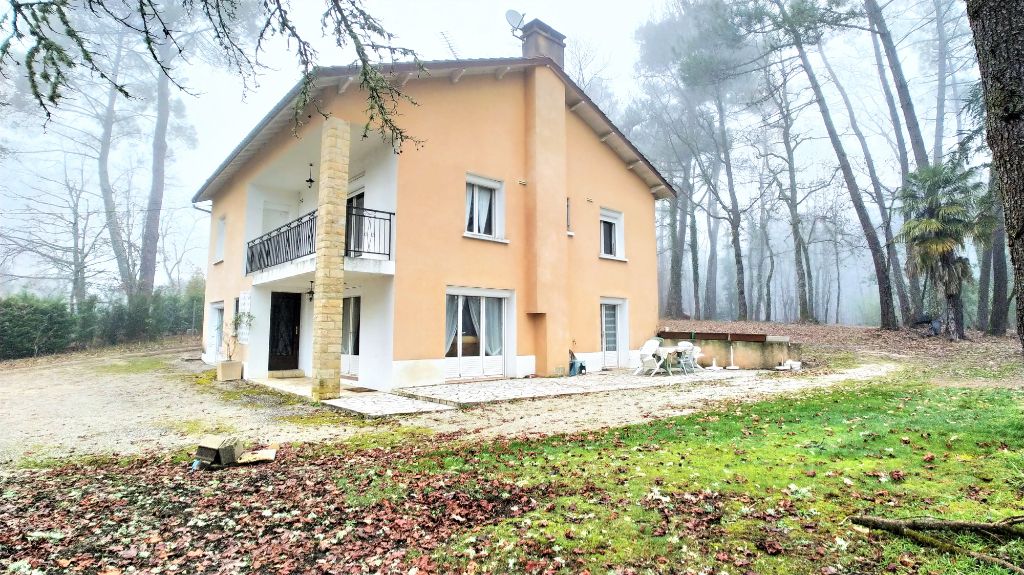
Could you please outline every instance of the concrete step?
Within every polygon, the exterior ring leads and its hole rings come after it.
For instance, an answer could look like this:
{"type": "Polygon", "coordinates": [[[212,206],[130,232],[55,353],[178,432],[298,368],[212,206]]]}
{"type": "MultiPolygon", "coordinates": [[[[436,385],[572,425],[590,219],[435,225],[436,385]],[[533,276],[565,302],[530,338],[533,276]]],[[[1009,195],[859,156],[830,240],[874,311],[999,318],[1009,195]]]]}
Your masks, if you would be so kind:
{"type": "Polygon", "coordinates": [[[291,370],[286,370],[268,371],[268,378],[275,379],[304,378],[305,374],[303,370],[299,369],[295,369],[291,370]]]}

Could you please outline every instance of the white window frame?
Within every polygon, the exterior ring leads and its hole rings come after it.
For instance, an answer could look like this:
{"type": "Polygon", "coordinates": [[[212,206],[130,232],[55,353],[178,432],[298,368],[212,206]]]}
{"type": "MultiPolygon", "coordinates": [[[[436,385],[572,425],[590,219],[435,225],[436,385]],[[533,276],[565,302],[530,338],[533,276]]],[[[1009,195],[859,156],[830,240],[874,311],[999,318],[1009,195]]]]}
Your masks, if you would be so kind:
{"type": "Polygon", "coordinates": [[[224,261],[225,246],[226,240],[226,215],[221,215],[216,221],[215,226],[214,249],[214,254],[213,263],[216,264],[224,261]]]}
{"type": "MultiPolygon", "coordinates": [[[[445,296],[474,296],[500,298],[504,300],[504,354],[505,364],[504,369],[505,377],[512,377],[516,372],[517,346],[517,333],[518,327],[517,323],[515,290],[482,288],[463,286],[450,286],[446,287],[445,296]]],[[[442,351],[442,358],[446,359],[447,348],[442,351]]]]}
{"type": "Polygon", "coordinates": [[[605,259],[610,259],[623,261],[627,261],[625,255],[624,224],[624,213],[607,208],[601,208],[600,215],[600,222],[608,222],[612,224],[614,230],[613,245],[615,253],[611,254],[604,253],[604,226],[599,224],[599,257],[605,259]]]}
{"type": "MultiPolygon", "coordinates": [[[[470,173],[466,173],[466,184],[489,189],[493,191],[493,197],[492,201],[494,210],[493,234],[485,234],[466,230],[467,221],[463,217],[463,236],[468,238],[508,243],[505,237],[505,197],[504,182],[470,173]]],[[[474,224],[478,223],[479,202],[474,199],[474,224]]],[[[466,208],[463,204],[463,214],[466,208]]]]}
{"type": "MultiPolygon", "coordinates": [[[[630,333],[629,327],[630,323],[629,302],[627,298],[611,297],[600,297],[599,302],[602,305],[610,305],[617,306],[617,316],[616,320],[617,328],[617,335],[616,342],[618,358],[617,363],[619,367],[626,367],[630,366],[630,333]]],[[[603,318],[599,311],[599,334],[603,334],[603,318]]],[[[599,347],[603,354],[604,344],[601,340],[599,347]]]]}

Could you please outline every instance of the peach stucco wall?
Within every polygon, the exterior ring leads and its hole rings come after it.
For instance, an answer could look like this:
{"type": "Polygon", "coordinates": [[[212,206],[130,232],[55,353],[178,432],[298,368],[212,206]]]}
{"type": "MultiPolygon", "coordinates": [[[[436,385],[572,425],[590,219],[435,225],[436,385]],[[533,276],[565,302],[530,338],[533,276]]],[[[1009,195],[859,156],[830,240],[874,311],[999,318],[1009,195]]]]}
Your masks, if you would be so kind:
{"type": "MultiPolygon", "coordinates": [[[[447,285],[516,291],[517,355],[538,355],[538,365],[565,365],[568,347],[580,352],[600,351],[600,297],[615,297],[629,300],[631,350],[655,333],[657,322],[657,276],[654,211],[655,199],[646,185],[565,104],[564,85],[550,69],[539,67],[502,77],[465,75],[455,86],[447,77],[413,80],[404,89],[419,105],[402,105],[398,123],[410,134],[424,140],[422,146],[407,145],[398,164],[398,189],[396,211],[394,360],[436,359],[444,356],[445,292],[447,285]],[[466,173],[504,182],[506,243],[463,237],[466,173]],[[626,262],[599,259],[599,214],[602,207],[624,212],[626,262]],[[566,233],[565,197],[570,197],[574,238],[566,233]]],[[[271,140],[223,189],[213,203],[212,227],[221,213],[229,214],[224,263],[210,265],[207,302],[224,300],[228,316],[233,298],[251,284],[243,275],[246,184],[295,140],[290,132],[271,140]]],[[[358,126],[363,118],[364,94],[353,89],[339,96],[329,89],[325,108],[358,126]]],[[[314,116],[300,134],[323,122],[314,116]]]]}
{"type": "Polygon", "coordinates": [[[570,242],[570,267],[573,272],[566,277],[570,290],[570,327],[575,351],[587,352],[600,350],[600,314],[599,303],[601,297],[628,299],[630,349],[638,349],[645,340],[655,335],[658,317],[657,280],[657,260],[655,226],[655,201],[646,184],[629,170],[613,151],[600,141],[586,124],[573,114],[567,123],[569,192],[574,236],[570,242]],[[623,213],[625,262],[600,258],[600,212],[603,207],[623,213]]]}

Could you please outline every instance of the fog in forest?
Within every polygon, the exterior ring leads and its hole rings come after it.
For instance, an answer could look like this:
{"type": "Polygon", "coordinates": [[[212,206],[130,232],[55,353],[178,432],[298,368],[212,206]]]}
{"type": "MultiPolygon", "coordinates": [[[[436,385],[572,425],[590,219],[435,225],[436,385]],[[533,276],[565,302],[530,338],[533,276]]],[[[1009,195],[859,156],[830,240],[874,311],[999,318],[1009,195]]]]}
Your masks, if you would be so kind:
{"type": "MultiPolygon", "coordinates": [[[[543,20],[567,35],[566,70],[678,190],[677,199],[658,205],[660,307],[664,317],[790,321],[893,326],[942,315],[960,306],[966,327],[1004,331],[1015,322],[1009,303],[1013,293],[998,194],[990,188],[975,52],[962,0],[915,0],[783,3],[772,0],[658,0],[647,2],[522,2],[510,6],[477,2],[399,2],[394,0],[367,5],[397,39],[425,60],[517,56],[521,47],[502,16],[511,7],[543,20]],[[953,262],[934,273],[918,240],[922,226],[952,225],[935,219],[929,191],[946,189],[969,205],[971,224],[953,262]]],[[[174,24],[185,31],[181,54],[159,45],[160,58],[175,74],[162,74],[139,39],[117,28],[89,30],[103,41],[98,57],[133,96],[126,99],[111,83],[80,67],[69,81],[72,89],[58,105],[44,110],[24,76],[11,75],[0,86],[3,115],[0,149],[0,296],[26,291],[67,301],[72,306],[108,306],[142,293],[202,290],[210,223],[204,206],[189,203],[198,186],[300,76],[289,46],[282,39],[266,50],[258,80],[241,80],[206,29],[188,20],[174,24]]],[[[294,16],[315,35],[323,64],[350,64],[355,56],[319,34],[319,13],[303,5],[294,16]]]]}

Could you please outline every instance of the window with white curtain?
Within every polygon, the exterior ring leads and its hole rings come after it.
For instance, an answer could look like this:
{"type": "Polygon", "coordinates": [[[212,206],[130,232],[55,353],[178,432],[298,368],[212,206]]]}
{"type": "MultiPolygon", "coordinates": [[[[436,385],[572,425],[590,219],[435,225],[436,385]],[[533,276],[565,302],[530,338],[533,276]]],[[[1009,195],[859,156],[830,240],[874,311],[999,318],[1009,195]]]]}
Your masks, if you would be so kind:
{"type": "Polygon", "coordinates": [[[504,198],[502,182],[472,175],[467,175],[466,188],[465,217],[465,235],[469,237],[480,237],[488,239],[503,239],[504,233],[504,198]]]}

